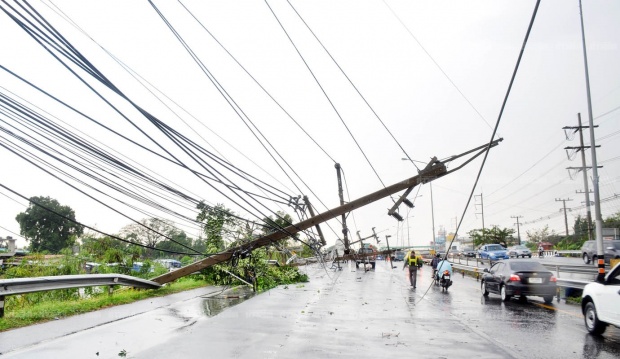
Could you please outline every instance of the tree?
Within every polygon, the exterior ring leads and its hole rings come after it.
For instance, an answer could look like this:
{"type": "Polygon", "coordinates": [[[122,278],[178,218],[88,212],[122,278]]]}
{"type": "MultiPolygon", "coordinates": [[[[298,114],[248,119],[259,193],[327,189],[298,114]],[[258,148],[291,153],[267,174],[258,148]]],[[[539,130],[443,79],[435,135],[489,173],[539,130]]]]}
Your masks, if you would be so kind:
{"type": "Polygon", "coordinates": [[[207,252],[212,253],[222,252],[226,247],[226,242],[231,242],[236,239],[235,232],[236,234],[238,225],[237,220],[233,214],[221,204],[218,204],[214,207],[208,206],[202,200],[196,207],[201,211],[197,216],[197,221],[202,222],[204,226],[204,233],[206,236],[206,242],[207,252]]]}
{"type": "Polygon", "coordinates": [[[473,239],[474,246],[477,247],[484,244],[500,244],[506,247],[514,243],[516,239],[512,236],[516,230],[508,228],[500,228],[497,226],[492,226],[491,228],[477,229],[472,230],[468,232],[469,236],[473,239]]]}
{"type": "MultiPolygon", "coordinates": [[[[281,211],[277,211],[275,220],[272,216],[263,219],[266,225],[263,229],[263,234],[265,235],[282,229],[289,226],[293,223],[290,215],[286,213],[281,211]]],[[[294,234],[293,236],[289,236],[279,240],[277,244],[280,245],[287,246],[289,239],[298,239],[298,234],[294,234]]]]}
{"type": "Polygon", "coordinates": [[[140,224],[134,223],[126,226],[121,229],[121,233],[126,239],[143,244],[146,246],[153,248],[161,241],[166,239],[174,229],[170,221],[157,218],[148,218],[140,220],[140,224]]]}
{"type": "Polygon", "coordinates": [[[549,237],[556,237],[557,235],[554,230],[549,230],[549,229],[548,225],[545,225],[542,229],[526,231],[527,236],[531,243],[538,243],[548,241],[549,237]]]}
{"type": "MultiPolygon", "coordinates": [[[[194,248],[192,239],[187,237],[185,231],[175,230],[170,233],[171,240],[162,240],[156,244],[156,248],[169,251],[184,253],[189,253],[193,252],[186,247],[194,248]]],[[[162,255],[168,257],[172,256],[166,252],[162,252],[162,255]]],[[[175,256],[179,258],[180,258],[180,254],[175,256]]],[[[173,254],[172,257],[175,257],[173,254]]]]}
{"type": "Polygon", "coordinates": [[[38,252],[47,251],[51,253],[58,253],[63,249],[72,246],[75,242],[77,237],[83,234],[84,226],[75,222],[75,212],[68,206],[63,206],[56,200],[49,197],[36,196],[30,198],[30,204],[26,211],[20,213],[15,217],[20,226],[20,234],[30,241],[30,249],[34,252],[38,252]]]}
{"type": "Polygon", "coordinates": [[[620,212],[618,212],[613,215],[604,219],[604,228],[620,228],[620,212]]]}
{"type": "Polygon", "coordinates": [[[579,214],[575,220],[573,228],[575,236],[582,237],[587,237],[588,235],[588,223],[587,218],[582,218],[579,214]]]}

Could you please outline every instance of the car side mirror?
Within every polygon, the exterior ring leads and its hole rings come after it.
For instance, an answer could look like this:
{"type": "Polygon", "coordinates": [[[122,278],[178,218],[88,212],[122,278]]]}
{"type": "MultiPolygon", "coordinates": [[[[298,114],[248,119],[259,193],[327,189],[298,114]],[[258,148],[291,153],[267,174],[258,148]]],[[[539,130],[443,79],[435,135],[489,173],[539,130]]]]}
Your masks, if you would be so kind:
{"type": "Polygon", "coordinates": [[[489,269],[488,268],[484,268],[483,272],[488,273],[489,273],[489,269]]]}

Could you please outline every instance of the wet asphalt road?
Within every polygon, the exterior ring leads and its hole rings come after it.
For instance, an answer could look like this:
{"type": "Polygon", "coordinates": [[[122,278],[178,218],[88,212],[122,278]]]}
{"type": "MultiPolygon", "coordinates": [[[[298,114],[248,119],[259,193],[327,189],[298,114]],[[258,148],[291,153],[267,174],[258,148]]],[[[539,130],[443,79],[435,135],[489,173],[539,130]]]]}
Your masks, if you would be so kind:
{"type": "Polygon", "coordinates": [[[454,284],[446,294],[431,284],[429,266],[419,270],[417,290],[409,286],[400,262],[397,269],[390,269],[387,262],[379,262],[375,271],[366,271],[345,264],[342,271],[325,270],[317,266],[303,268],[312,277],[309,283],[281,287],[243,301],[246,292],[209,287],[78,316],[0,334],[0,356],[4,358],[119,358],[123,352],[129,358],[312,358],[336,357],[367,358],[388,355],[436,358],[620,358],[620,330],[610,326],[602,338],[590,337],[583,325],[583,319],[578,306],[562,303],[544,304],[541,298],[530,298],[525,302],[514,299],[504,304],[496,294],[483,298],[476,279],[456,275],[454,284]]]}

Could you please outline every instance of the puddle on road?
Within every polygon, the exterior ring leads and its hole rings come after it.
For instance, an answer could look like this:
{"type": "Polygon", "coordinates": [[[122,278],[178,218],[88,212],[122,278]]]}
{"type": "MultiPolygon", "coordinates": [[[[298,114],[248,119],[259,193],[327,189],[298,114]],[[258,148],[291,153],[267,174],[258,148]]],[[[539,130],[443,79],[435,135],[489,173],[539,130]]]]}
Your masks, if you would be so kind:
{"type": "Polygon", "coordinates": [[[241,287],[210,297],[204,298],[202,306],[203,306],[203,313],[209,317],[217,315],[227,309],[243,302],[244,301],[249,299],[256,295],[250,287],[241,287]]]}

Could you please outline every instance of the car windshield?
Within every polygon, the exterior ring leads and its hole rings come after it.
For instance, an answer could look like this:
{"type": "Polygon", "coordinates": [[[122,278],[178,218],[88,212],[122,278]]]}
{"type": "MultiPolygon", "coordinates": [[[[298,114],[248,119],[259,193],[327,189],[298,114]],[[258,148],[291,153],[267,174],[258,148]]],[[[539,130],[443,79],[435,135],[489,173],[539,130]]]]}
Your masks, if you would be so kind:
{"type": "Polygon", "coordinates": [[[527,247],[520,245],[516,245],[518,246],[514,246],[514,249],[520,249],[524,250],[522,249],[527,249],[527,247]]]}
{"type": "Polygon", "coordinates": [[[613,241],[611,246],[612,246],[616,249],[620,249],[620,241],[613,241]]]}
{"type": "Polygon", "coordinates": [[[510,266],[513,271],[548,271],[543,265],[538,262],[532,261],[527,261],[519,260],[521,261],[511,263],[510,266]]]}
{"type": "Polygon", "coordinates": [[[502,246],[498,245],[491,245],[487,247],[489,251],[494,251],[503,250],[504,248],[502,246]]]}

